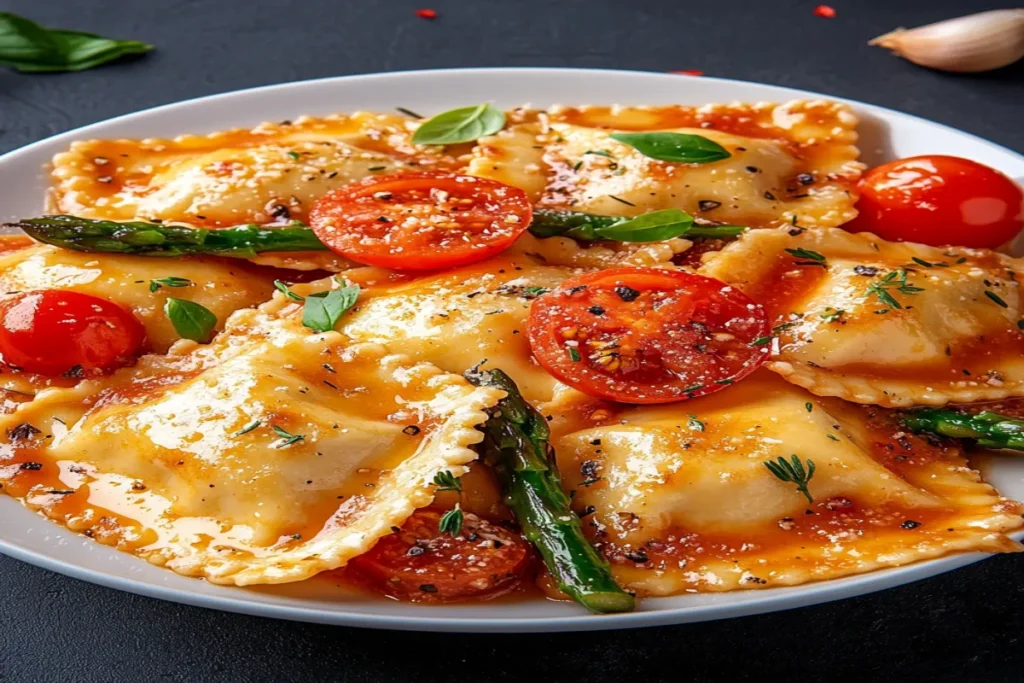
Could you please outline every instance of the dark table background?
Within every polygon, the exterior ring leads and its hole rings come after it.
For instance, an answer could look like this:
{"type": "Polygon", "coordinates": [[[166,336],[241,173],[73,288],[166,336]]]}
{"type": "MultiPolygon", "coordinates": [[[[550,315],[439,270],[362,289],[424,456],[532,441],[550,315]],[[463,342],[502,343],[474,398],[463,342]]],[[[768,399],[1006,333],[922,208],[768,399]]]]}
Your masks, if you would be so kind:
{"type": "MultiPolygon", "coordinates": [[[[816,0],[740,0],[705,2],[665,0],[373,0],[249,0],[245,2],[202,0],[0,0],[0,9],[28,16],[45,25],[151,42],[158,50],[140,59],[77,74],[30,76],[0,69],[0,153],[85,124],[182,99],[289,80],[406,69],[477,66],[545,66],[602,67],[662,71],[702,69],[706,74],[803,88],[884,105],[959,127],[1020,151],[1024,148],[1024,62],[988,75],[954,76],[919,69],[864,43],[887,30],[999,7],[969,0],[890,1],[830,0],[839,15],[830,21],[811,14],[816,0]],[[414,16],[419,7],[433,7],[441,16],[432,22],[414,16]]],[[[281,622],[181,606],[99,588],[0,556],[0,681],[256,680],[427,681],[555,681],[854,680],[1023,681],[1024,557],[1002,556],[930,580],[847,601],[781,613],[712,623],[619,632],[504,636],[381,632],[281,622]]]]}

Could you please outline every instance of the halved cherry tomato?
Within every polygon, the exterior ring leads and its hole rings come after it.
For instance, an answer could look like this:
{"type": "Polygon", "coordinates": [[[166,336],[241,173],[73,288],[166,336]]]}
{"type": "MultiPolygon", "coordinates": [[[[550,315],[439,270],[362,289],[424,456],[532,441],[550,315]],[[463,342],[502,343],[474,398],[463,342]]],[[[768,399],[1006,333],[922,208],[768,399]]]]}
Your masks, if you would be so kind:
{"type": "Polygon", "coordinates": [[[752,373],[768,356],[768,346],[760,342],[771,333],[764,309],[740,291],[718,280],[684,272],[650,268],[618,268],[591,273],[564,281],[559,287],[533,301],[527,324],[529,341],[539,363],[557,379],[589,395],[614,401],[643,404],[679,401],[718,391],[752,373]]]}
{"type": "Polygon", "coordinates": [[[416,511],[397,532],[382,539],[372,550],[350,561],[346,570],[350,577],[389,596],[404,600],[430,602],[447,602],[470,599],[492,598],[515,589],[522,580],[531,576],[535,565],[534,549],[522,536],[492,524],[470,514],[465,514],[461,532],[456,536],[440,533],[438,528],[442,513],[431,508],[416,511]]]}
{"type": "Polygon", "coordinates": [[[890,241],[908,241],[937,246],[951,245],[979,248],[995,248],[1012,240],[1024,225],[1024,193],[1015,182],[998,171],[973,161],[953,156],[930,155],[903,159],[878,166],[865,174],[860,183],[861,196],[857,204],[859,216],[844,228],[856,232],[868,231],[890,241]]]}
{"type": "Polygon", "coordinates": [[[505,249],[529,226],[533,215],[530,202],[522,190],[491,180],[463,175],[425,172],[368,178],[331,192],[318,200],[310,212],[310,225],[319,239],[333,251],[359,263],[399,270],[433,270],[463,265],[484,259],[505,249]]]}
{"type": "Polygon", "coordinates": [[[131,364],[145,343],[145,328],[132,314],[117,304],[101,298],[69,290],[42,290],[19,293],[0,300],[0,354],[7,365],[23,371],[51,376],[73,372],[78,376],[94,376],[131,364]]]}

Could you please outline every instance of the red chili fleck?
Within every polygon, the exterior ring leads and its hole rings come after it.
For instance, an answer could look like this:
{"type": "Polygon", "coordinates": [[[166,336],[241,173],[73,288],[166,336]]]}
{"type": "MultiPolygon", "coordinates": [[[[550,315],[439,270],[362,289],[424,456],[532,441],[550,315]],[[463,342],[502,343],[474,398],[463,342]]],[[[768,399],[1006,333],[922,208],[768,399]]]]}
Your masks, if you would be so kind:
{"type": "Polygon", "coordinates": [[[819,17],[832,19],[836,17],[836,10],[832,7],[828,5],[823,4],[816,7],[813,11],[814,14],[819,17]]]}
{"type": "Polygon", "coordinates": [[[671,71],[670,73],[681,75],[693,76],[697,77],[705,75],[703,71],[694,69],[688,70],[671,71]]]}
{"type": "Polygon", "coordinates": [[[432,20],[437,18],[438,14],[435,10],[431,9],[419,9],[415,12],[418,17],[423,19],[432,20]]]}

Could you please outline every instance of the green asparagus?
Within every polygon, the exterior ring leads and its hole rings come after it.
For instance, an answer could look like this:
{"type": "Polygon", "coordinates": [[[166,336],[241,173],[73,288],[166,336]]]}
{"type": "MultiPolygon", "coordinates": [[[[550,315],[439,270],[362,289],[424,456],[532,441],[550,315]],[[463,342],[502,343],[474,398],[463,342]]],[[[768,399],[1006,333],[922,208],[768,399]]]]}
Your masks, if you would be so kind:
{"type": "MultiPolygon", "coordinates": [[[[52,215],[3,224],[3,228],[19,228],[38,241],[76,251],[162,256],[166,257],[207,254],[246,258],[265,252],[323,251],[327,249],[308,226],[298,221],[279,227],[264,227],[251,224],[212,230],[145,222],[120,222],[84,219],[66,215],[52,215]]],[[[610,240],[629,242],[645,242],[679,236],[696,237],[732,237],[746,229],[735,226],[697,226],[688,221],[629,227],[638,220],[574,212],[560,212],[537,210],[530,228],[531,233],[541,238],[562,235],[581,241],[610,240]]]]}
{"type": "Polygon", "coordinates": [[[635,605],[635,598],[617,585],[608,565],[583,535],[580,519],[571,511],[569,498],[562,489],[558,472],[553,463],[553,450],[549,443],[549,431],[545,419],[524,400],[514,382],[503,371],[474,368],[465,374],[473,385],[498,387],[509,394],[492,412],[483,427],[484,441],[478,446],[483,458],[497,473],[502,484],[505,502],[514,513],[526,538],[538,549],[550,573],[557,581],[561,590],[595,613],[629,612],[635,605]]]}
{"type": "Polygon", "coordinates": [[[903,425],[916,432],[929,432],[949,437],[971,439],[983,448],[1024,450],[1024,421],[987,411],[972,415],[951,410],[927,408],[906,413],[902,419],[903,425]]]}

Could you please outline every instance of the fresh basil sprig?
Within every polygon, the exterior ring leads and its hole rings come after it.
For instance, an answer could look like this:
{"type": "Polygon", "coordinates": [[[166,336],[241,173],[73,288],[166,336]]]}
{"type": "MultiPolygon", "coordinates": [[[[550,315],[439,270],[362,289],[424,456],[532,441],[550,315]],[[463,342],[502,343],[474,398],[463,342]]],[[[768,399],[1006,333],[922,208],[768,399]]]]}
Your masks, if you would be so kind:
{"type": "Polygon", "coordinates": [[[0,12],[0,63],[25,73],[79,71],[95,67],[127,55],[142,54],[154,49],[152,45],[133,40],[117,40],[83,32],[46,28],[26,18],[8,12],[0,12]]]}
{"type": "Polygon", "coordinates": [[[183,338],[202,343],[208,342],[217,323],[217,318],[213,313],[198,303],[171,297],[167,299],[164,308],[165,313],[179,335],[183,338]]]}
{"type": "Polygon", "coordinates": [[[506,119],[504,112],[489,104],[454,109],[437,115],[418,127],[412,138],[413,144],[447,145],[474,141],[482,137],[496,133],[504,127],[506,119]]]}
{"type": "Polygon", "coordinates": [[[704,164],[729,158],[731,155],[724,147],[709,139],[698,135],[669,132],[651,132],[647,133],[613,133],[610,137],[635,149],[643,155],[653,159],[671,162],[704,164]]]}
{"type": "Polygon", "coordinates": [[[302,321],[304,326],[316,332],[325,332],[332,331],[342,315],[354,305],[360,293],[360,287],[356,285],[351,285],[328,291],[311,294],[305,298],[302,321]]]}

